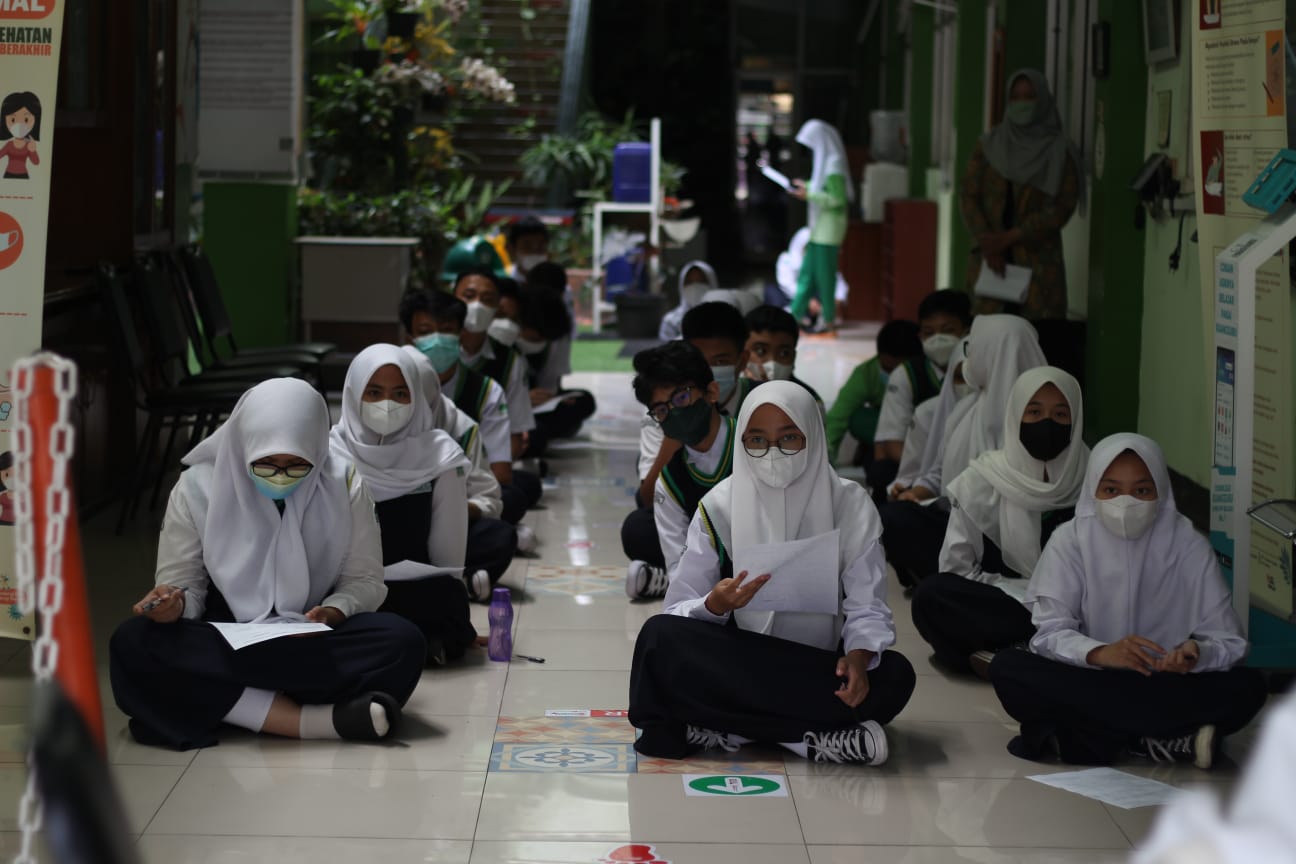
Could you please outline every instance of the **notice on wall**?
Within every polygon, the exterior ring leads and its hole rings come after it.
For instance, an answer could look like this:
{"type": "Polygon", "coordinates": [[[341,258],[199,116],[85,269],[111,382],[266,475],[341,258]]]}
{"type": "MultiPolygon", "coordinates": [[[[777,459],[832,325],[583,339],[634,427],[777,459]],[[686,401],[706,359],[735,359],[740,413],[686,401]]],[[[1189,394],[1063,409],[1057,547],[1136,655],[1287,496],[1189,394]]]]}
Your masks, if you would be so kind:
{"type": "Polygon", "coordinates": [[[301,0],[200,0],[198,20],[198,67],[197,82],[199,174],[208,178],[295,181],[301,149],[303,54],[301,0]]]}
{"type": "MultiPolygon", "coordinates": [[[[1237,346],[1236,296],[1230,272],[1218,272],[1216,257],[1266,215],[1242,201],[1242,195],[1277,152],[1288,146],[1285,0],[1199,0],[1194,31],[1193,79],[1194,163],[1199,168],[1197,205],[1199,248],[1202,272],[1217,275],[1210,287],[1214,314],[1211,515],[1211,542],[1231,578],[1236,514],[1250,505],[1235,494],[1237,448],[1250,445],[1253,456],[1253,500],[1296,495],[1296,427],[1293,423],[1293,305],[1288,251],[1284,250],[1259,269],[1256,279],[1256,341],[1254,429],[1251,443],[1234,439],[1234,389],[1240,372],[1235,365],[1237,346]]],[[[1261,527],[1248,525],[1251,535],[1250,597],[1253,605],[1286,619],[1293,614],[1291,547],[1261,527]]]]}
{"type": "Polygon", "coordinates": [[[39,349],[41,340],[50,183],[53,164],[56,95],[64,0],[0,0],[0,288],[0,382],[0,636],[32,638],[32,619],[18,607],[14,555],[14,520],[10,370],[15,361],[39,349]]]}

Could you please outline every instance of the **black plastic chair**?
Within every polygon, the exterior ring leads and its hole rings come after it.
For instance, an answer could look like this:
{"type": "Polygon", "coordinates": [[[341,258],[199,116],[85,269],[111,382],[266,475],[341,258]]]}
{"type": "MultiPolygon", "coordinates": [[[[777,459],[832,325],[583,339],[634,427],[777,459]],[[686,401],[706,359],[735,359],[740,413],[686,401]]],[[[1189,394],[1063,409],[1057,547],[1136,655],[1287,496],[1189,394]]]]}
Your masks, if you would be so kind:
{"type": "Polygon", "coordinates": [[[260,347],[240,348],[236,341],[230,316],[210,261],[199,245],[186,246],[181,252],[181,258],[204,335],[211,354],[220,362],[233,357],[264,357],[304,354],[314,357],[321,368],[324,359],[338,348],[335,344],[323,342],[304,342],[260,347]]]}
{"type": "Polygon", "coordinates": [[[240,381],[210,382],[180,386],[169,384],[157,370],[141,337],[131,296],[133,287],[130,280],[110,265],[102,265],[99,274],[103,305],[114,326],[119,356],[123,359],[138,408],[146,413],[147,419],[137,447],[131,478],[125,491],[116,530],[120,535],[128,519],[136,514],[140,495],[148,481],[150,468],[157,451],[160,434],[168,432],[168,442],[162,462],[157,466],[159,487],[169,467],[170,456],[180,429],[190,429],[190,443],[195,444],[229,414],[249,384],[240,381]]]}

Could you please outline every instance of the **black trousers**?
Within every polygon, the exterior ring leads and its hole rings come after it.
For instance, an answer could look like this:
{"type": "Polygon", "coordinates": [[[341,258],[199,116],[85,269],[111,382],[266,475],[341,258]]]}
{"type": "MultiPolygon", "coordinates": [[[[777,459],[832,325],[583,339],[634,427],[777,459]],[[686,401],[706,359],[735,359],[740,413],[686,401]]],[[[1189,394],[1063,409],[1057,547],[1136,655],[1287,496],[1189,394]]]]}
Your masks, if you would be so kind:
{"type": "Polygon", "coordinates": [[[549,442],[553,440],[573,437],[579,432],[584,421],[593,415],[596,409],[596,403],[592,394],[582,390],[564,390],[559,394],[564,400],[553,411],[535,415],[536,428],[529,433],[528,447],[524,455],[528,457],[543,456],[549,442]]]}
{"type": "Polygon", "coordinates": [[[1035,631],[1029,611],[1018,601],[995,586],[970,580],[956,574],[938,573],[922,581],[913,594],[911,608],[913,621],[922,638],[931,645],[938,660],[954,670],[969,672],[969,655],[981,650],[997,651],[1029,640],[1035,631]]]}
{"type": "Polygon", "coordinates": [[[216,744],[218,727],[247,687],[281,692],[300,704],[328,704],[344,701],[372,691],[383,692],[404,705],[418,683],[425,662],[426,644],[418,627],[401,617],[384,613],[362,613],[352,616],[330,632],[301,638],[283,638],[264,642],[236,651],[208,623],[185,620],[163,625],[138,616],[119,625],[110,640],[110,678],[117,706],[130,717],[131,734],[141,743],[184,750],[216,744]]]}
{"type": "Polygon", "coordinates": [[[655,523],[654,510],[650,507],[637,509],[628,514],[622,525],[621,537],[625,554],[630,561],[642,560],[655,567],[665,568],[665,561],[655,523]]]}
{"type": "Polygon", "coordinates": [[[388,594],[379,611],[399,615],[417,626],[428,644],[440,643],[447,659],[454,660],[462,657],[478,636],[471,620],[468,594],[463,579],[456,576],[443,575],[416,580],[387,582],[388,594]]]}
{"type": "Polygon", "coordinates": [[[883,527],[883,543],[887,558],[895,569],[902,584],[910,586],[938,571],[939,556],[950,514],[939,504],[923,505],[906,501],[889,501],[880,511],[883,527]]]}
{"type": "Polygon", "coordinates": [[[885,651],[878,666],[869,673],[870,690],[863,704],[851,709],[835,695],[841,682],[836,673],[838,654],[786,640],[699,620],[661,614],[650,619],[640,631],[633,659],[629,702],[631,723],[644,732],[635,746],[638,752],[661,758],[685,758],[691,750],[686,740],[686,727],[691,725],[770,743],[799,742],[807,731],[824,731],[848,727],[868,719],[888,724],[907,704],[915,685],[915,673],[909,661],[898,652],[885,651]]]}
{"type": "Polygon", "coordinates": [[[886,505],[889,488],[898,474],[899,462],[895,460],[867,458],[864,463],[866,470],[866,480],[871,491],[874,503],[879,509],[886,505]]]}
{"type": "Polygon", "coordinates": [[[540,478],[535,474],[515,468],[512,473],[512,483],[501,484],[503,507],[501,518],[512,525],[518,524],[524,516],[526,512],[536,506],[542,496],[543,488],[540,478]]]}
{"type": "Polygon", "coordinates": [[[1266,686],[1258,670],[1240,667],[1225,671],[1185,675],[1157,673],[1148,678],[1132,671],[1081,668],[1015,649],[998,653],[990,668],[991,679],[1004,709],[1021,724],[1021,737],[1013,752],[1030,759],[1043,756],[1048,738],[1055,737],[1062,760],[1074,764],[1111,764],[1140,737],[1172,737],[1191,733],[1203,725],[1214,724],[1221,736],[1236,732],[1250,722],[1266,701],[1266,686]]]}
{"type": "Polygon", "coordinates": [[[515,526],[502,519],[482,517],[469,522],[465,566],[465,572],[470,575],[478,570],[486,570],[493,584],[499,581],[511,562],[517,550],[517,534],[515,526]]]}

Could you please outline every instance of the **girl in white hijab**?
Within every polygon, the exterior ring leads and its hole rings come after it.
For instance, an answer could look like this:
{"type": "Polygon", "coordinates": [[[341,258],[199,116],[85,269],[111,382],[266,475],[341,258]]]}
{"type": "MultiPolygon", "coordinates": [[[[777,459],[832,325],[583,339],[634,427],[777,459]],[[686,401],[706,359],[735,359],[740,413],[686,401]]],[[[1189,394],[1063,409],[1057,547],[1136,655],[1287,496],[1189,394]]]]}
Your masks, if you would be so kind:
{"type": "Polygon", "coordinates": [[[330,442],[339,459],[350,459],[373,493],[382,534],[383,557],[389,592],[382,610],[401,615],[418,624],[428,642],[430,664],[460,657],[477,638],[468,611],[468,593],[463,581],[468,522],[466,479],[470,463],[456,441],[436,425],[413,357],[395,345],[380,344],[368,347],[355,357],[344,381],[341,418],[331,431],[330,442]]]}
{"type": "MultiPolygon", "coordinates": [[[[954,480],[979,454],[1004,447],[1004,418],[1010,392],[1020,375],[1028,369],[1047,365],[1034,327],[1024,319],[1010,315],[986,315],[975,318],[964,346],[963,378],[973,393],[956,401],[946,398],[944,385],[941,404],[924,452],[922,476],[883,509],[884,540],[890,560],[903,582],[916,582],[938,571],[939,553],[948,521],[948,501],[940,498],[944,484],[954,480]],[[942,408],[948,409],[942,421],[942,408]]],[[[945,378],[951,394],[955,391],[951,375],[945,378]]]]}
{"type": "Polygon", "coordinates": [[[875,507],[863,486],[840,479],[829,465],[822,420],[812,396],[794,382],[774,381],[757,388],[743,406],[736,424],[742,436],[732,475],[706,494],[689,528],[688,543],[664,599],[665,614],[650,619],[639,634],[632,670],[630,720],[643,731],[635,749],[649,756],[683,758],[698,748],[718,746],[732,751],[748,741],[777,742],[808,759],[882,764],[888,751],[882,728],[906,705],[915,682],[913,668],[901,654],[888,650],[895,641],[875,507]],[[809,541],[816,552],[831,546],[824,572],[806,572],[804,555],[795,541],[809,541]],[[735,568],[734,560],[763,568],[780,557],[786,561],[759,575],[735,568]],[[773,580],[768,608],[747,608],[773,580]]]}
{"type": "Polygon", "coordinates": [[[665,314],[659,327],[659,339],[664,342],[682,338],[682,324],[684,315],[693,307],[703,302],[703,298],[708,292],[719,289],[718,281],[714,270],[706,261],[695,260],[687,263],[680,269],[678,290],[680,301],[676,307],[665,314]]]}
{"type": "Polygon", "coordinates": [[[372,739],[387,737],[418,680],[426,649],[419,629],[399,617],[375,611],[384,600],[380,541],[369,490],[345,460],[329,453],[327,405],[314,388],[297,379],[273,379],[250,389],[241,399],[225,424],[184,458],[186,468],[171,495],[159,543],[155,588],[134,608],[137,616],[118,627],[110,646],[112,684],[118,704],[131,718],[131,731],[139,742],[184,749],[213,745],[221,722],[290,737],[346,737],[372,739]],[[326,623],[332,630],[300,639],[278,638],[234,650],[208,622],[271,623],[286,621],[326,623]]]}
{"type": "Polygon", "coordinates": [[[1176,509],[1164,457],[1156,443],[1139,435],[1121,434],[1104,439],[1093,450],[1073,521],[1056,529],[1037,566],[1026,593],[1036,631],[1027,650],[1000,651],[989,670],[1003,707],[1021,724],[1021,735],[1008,746],[1015,755],[1036,760],[1055,745],[1064,762],[1109,765],[1128,749],[1159,761],[1186,761],[1209,769],[1223,737],[1245,727],[1265,701],[1265,685],[1258,671],[1241,666],[1248,648],[1211,546],[1176,509]]]}
{"type": "Polygon", "coordinates": [[[1083,442],[1083,405],[1081,389],[1074,376],[1053,367],[1038,367],[1021,374],[1009,397],[1003,428],[1013,430],[1002,449],[984,452],[949,485],[950,517],[939,559],[939,571],[921,582],[913,596],[912,613],[915,626],[943,664],[960,671],[983,671],[996,650],[1027,641],[1034,634],[1030,613],[1021,602],[1042,550],[1055,528],[1073,518],[1090,452],[1083,442]]]}
{"type": "Polygon", "coordinates": [[[810,149],[813,155],[812,172],[808,181],[795,181],[791,194],[809,204],[808,226],[811,232],[800,270],[797,293],[790,311],[808,329],[818,333],[831,329],[835,315],[835,299],[838,253],[846,231],[848,216],[847,208],[854,195],[845,147],[836,129],[823,121],[811,119],[802,126],[796,137],[797,142],[810,149]],[[811,299],[818,299],[823,309],[819,324],[812,325],[808,317],[811,299]]]}

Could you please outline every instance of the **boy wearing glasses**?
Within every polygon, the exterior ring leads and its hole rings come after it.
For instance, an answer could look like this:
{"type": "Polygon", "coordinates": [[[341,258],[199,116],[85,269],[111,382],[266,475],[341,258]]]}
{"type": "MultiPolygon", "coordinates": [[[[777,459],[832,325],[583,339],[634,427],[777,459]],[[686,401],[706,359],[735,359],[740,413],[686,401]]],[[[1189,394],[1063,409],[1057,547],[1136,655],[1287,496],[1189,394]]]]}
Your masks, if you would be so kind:
{"type": "Polygon", "coordinates": [[[669,577],[683,553],[688,528],[701,498],[731,472],[734,441],[734,417],[720,414],[721,389],[703,352],[687,341],[675,341],[641,352],[634,357],[635,378],[633,384],[636,397],[647,409],[648,419],[664,437],[681,443],[661,469],[655,481],[651,508],[644,507],[628,515],[622,529],[623,548],[631,561],[627,571],[626,592],[631,599],[646,600],[664,597],[669,577]]]}

